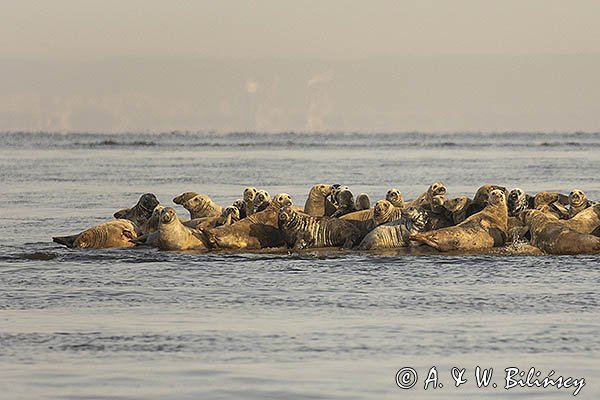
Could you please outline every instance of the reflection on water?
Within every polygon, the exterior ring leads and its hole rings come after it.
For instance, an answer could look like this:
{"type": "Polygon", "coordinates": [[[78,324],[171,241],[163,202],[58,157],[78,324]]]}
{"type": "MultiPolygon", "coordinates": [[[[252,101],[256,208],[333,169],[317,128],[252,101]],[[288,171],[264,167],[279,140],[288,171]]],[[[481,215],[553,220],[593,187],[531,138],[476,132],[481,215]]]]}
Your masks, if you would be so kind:
{"type": "Polygon", "coordinates": [[[52,235],[72,233],[109,218],[115,210],[133,204],[141,192],[152,191],[167,205],[175,194],[188,190],[208,193],[223,205],[233,201],[249,183],[274,192],[287,191],[301,205],[311,184],[323,181],[347,184],[356,192],[369,192],[377,200],[392,186],[400,188],[408,199],[419,194],[429,183],[439,179],[448,186],[450,195],[472,194],[481,183],[496,183],[531,191],[584,189],[590,198],[600,200],[600,184],[596,176],[600,166],[600,136],[591,134],[419,135],[273,135],[237,134],[216,136],[178,133],[158,135],[67,135],[50,134],[0,135],[0,176],[3,183],[0,207],[0,362],[0,390],[17,398],[250,399],[523,398],[565,399],[572,396],[572,389],[503,389],[503,369],[512,366],[586,379],[586,385],[577,398],[599,398],[600,312],[598,256],[558,257],[509,255],[502,253],[468,256],[369,254],[356,252],[252,253],[167,253],[150,249],[68,250],[51,243],[52,235]],[[472,373],[475,366],[493,367],[499,388],[477,389],[472,373]],[[408,365],[416,369],[420,382],[407,392],[394,384],[395,372],[408,365]],[[438,368],[444,388],[424,391],[422,383],[433,364],[438,368]],[[456,389],[448,371],[455,366],[467,369],[468,383],[456,389]]]}

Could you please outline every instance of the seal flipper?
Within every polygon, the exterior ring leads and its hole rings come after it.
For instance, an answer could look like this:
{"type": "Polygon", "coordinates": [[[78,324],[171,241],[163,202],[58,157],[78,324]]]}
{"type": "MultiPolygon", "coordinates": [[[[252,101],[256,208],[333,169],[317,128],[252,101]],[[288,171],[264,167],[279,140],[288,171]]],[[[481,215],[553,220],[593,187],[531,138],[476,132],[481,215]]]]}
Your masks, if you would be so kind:
{"type": "Polygon", "coordinates": [[[53,237],[53,242],[58,243],[64,245],[69,248],[73,248],[75,240],[76,240],[79,235],[80,234],[75,235],[59,237],[53,237]]]}

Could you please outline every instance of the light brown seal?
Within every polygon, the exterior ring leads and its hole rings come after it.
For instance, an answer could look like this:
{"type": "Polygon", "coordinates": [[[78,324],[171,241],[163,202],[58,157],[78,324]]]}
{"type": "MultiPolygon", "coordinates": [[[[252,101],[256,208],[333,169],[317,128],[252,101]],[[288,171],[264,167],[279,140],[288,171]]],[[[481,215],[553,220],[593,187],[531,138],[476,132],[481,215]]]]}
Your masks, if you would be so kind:
{"type": "Polygon", "coordinates": [[[160,212],[158,231],[131,241],[137,244],[144,244],[157,247],[161,250],[207,250],[205,239],[201,232],[183,225],[174,209],[170,207],[165,207],[160,212]]]}
{"type": "Polygon", "coordinates": [[[132,221],[123,219],[118,219],[103,223],[90,228],[76,235],[61,237],[53,237],[53,241],[71,248],[101,248],[124,247],[129,247],[134,245],[130,240],[135,239],[141,234],[140,230],[132,221]]]}
{"type": "Polygon", "coordinates": [[[232,249],[257,249],[271,247],[278,247],[284,245],[284,239],[278,228],[278,212],[281,207],[285,205],[292,205],[291,197],[287,193],[282,193],[275,196],[269,206],[264,210],[251,215],[231,225],[224,225],[219,227],[202,229],[211,247],[215,248],[232,249]]]}
{"type": "Polygon", "coordinates": [[[182,203],[183,207],[190,212],[190,218],[193,219],[207,217],[216,217],[222,214],[222,207],[213,202],[211,198],[207,195],[199,194],[182,203]]]}
{"type": "Polygon", "coordinates": [[[419,207],[430,203],[432,198],[436,196],[445,196],[447,192],[447,189],[443,183],[439,182],[435,182],[429,186],[427,190],[414,200],[409,202],[405,203],[405,207],[419,207]]]}
{"type": "Polygon", "coordinates": [[[181,194],[175,197],[174,197],[172,201],[176,204],[181,205],[189,200],[194,197],[198,195],[198,193],[194,192],[185,192],[181,194]]]}
{"type": "Polygon", "coordinates": [[[489,193],[494,190],[501,190],[505,194],[505,198],[507,198],[509,194],[507,189],[502,186],[491,184],[484,184],[477,190],[471,202],[466,211],[467,218],[468,217],[483,210],[487,206],[488,202],[489,193]]]}
{"type": "Polygon", "coordinates": [[[508,214],[505,193],[497,189],[491,191],[488,196],[488,205],[481,211],[469,217],[464,221],[458,225],[428,232],[418,233],[411,236],[411,240],[426,244],[440,251],[465,250],[463,251],[489,248],[503,245],[506,238],[508,214]]]}
{"type": "Polygon", "coordinates": [[[528,226],[531,234],[531,244],[537,247],[546,253],[558,255],[591,254],[600,253],[600,238],[589,234],[580,233],[572,229],[566,225],[555,216],[542,210],[533,209],[535,210],[526,210],[519,215],[519,219],[528,226]]]}
{"type": "Polygon", "coordinates": [[[592,204],[587,198],[586,194],[582,190],[578,189],[573,189],[570,193],[568,197],[569,204],[569,208],[568,212],[569,218],[572,218],[582,211],[590,207],[592,204]]]}
{"type": "Polygon", "coordinates": [[[304,212],[311,216],[320,216],[331,215],[336,209],[328,198],[332,192],[332,185],[318,184],[311,188],[304,206],[304,212]]]}
{"type": "Polygon", "coordinates": [[[255,187],[246,187],[243,192],[243,196],[244,208],[245,212],[244,213],[245,217],[253,214],[255,209],[254,206],[254,200],[256,195],[258,191],[255,187]]]}

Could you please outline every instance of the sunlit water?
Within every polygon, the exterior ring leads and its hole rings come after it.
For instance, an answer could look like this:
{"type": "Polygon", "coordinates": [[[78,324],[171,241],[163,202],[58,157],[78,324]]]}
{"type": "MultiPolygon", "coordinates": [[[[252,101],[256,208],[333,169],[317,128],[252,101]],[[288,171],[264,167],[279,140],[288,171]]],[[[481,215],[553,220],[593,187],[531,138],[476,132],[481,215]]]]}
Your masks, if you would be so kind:
{"type": "Polygon", "coordinates": [[[513,366],[527,370],[534,366],[544,379],[552,369],[556,376],[585,378],[586,385],[576,398],[600,398],[600,256],[557,257],[511,256],[383,256],[347,251],[341,252],[209,254],[160,252],[152,249],[68,250],[50,242],[53,235],[70,234],[111,218],[113,211],[134,204],[141,193],[153,191],[165,205],[178,193],[191,190],[208,194],[223,205],[240,197],[243,186],[252,185],[274,193],[286,191],[301,205],[310,186],[318,182],[347,184],[355,193],[366,192],[377,200],[391,187],[399,187],[408,199],[420,194],[433,180],[446,183],[450,195],[471,195],[482,183],[495,183],[531,191],[584,189],[591,199],[600,199],[600,135],[596,134],[300,135],[207,135],[176,133],[160,135],[104,135],[2,134],[0,144],[0,398],[55,399],[358,399],[571,398],[574,389],[504,389],[504,369],[513,366]],[[414,367],[420,379],[414,389],[402,390],[395,383],[396,372],[403,367],[414,367]],[[477,389],[474,367],[494,368],[493,381],[498,388],[477,389]],[[424,390],[424,381],[430,368],[436,365],[443,388],[424,390]],[[449,371],[454,366],[467,369],[465,385],[455,388],[449,371]]]}

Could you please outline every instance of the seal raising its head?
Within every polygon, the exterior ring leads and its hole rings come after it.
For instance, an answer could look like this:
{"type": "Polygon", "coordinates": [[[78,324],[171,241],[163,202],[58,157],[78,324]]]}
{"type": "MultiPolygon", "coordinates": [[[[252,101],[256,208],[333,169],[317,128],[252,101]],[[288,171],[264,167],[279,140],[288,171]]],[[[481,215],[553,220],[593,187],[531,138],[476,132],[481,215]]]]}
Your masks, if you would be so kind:
{"type": "Polygon", "coordinates": [[[267,191],[263,190],[259,190],[254,198],[254,212],[258,212],[262,211],[268,207],[271,201],[271,197],[269,193],[267,191]]]}
{"type": "Polygon", "coordinates": [[[207,195],[199,194],[182,203],[183,207],[190,212],[190,218],[193,219],[207,217],[213,217],[221,215],[222,211],[222,207],[213,202],[211,198],[207,195]]]}
{"type": "Polygon", "coordinates": [[[151,193],[146,193],[141,196],[136,204],[130,208],[120,210],[114,213],[114,218],[119,219],[126,219],[131,221],[136,224],[139,228],[143,230],[148,221],[151,217],[154,209],[159,203],[159,202],[155,195],[151,193]]]}
{"type": "Polygon", "coordinates": [[[385,198],[388,201],[393,205],[400,208],[404,208],[404,201],[403,196],[400,190],[396,188],[392,188],[387,191],[385,198]]]}
{"type": "Polygon", "coordinates": [[[569,204],[569,218],[572,218],[580,212],[589,207],[591,204],[588,200],[586,194],[582,190],[578,189],[573,189],[570,193],[568,198],[569,204]]]}
{"type": "Polygon", "coordinates": [[[355,207],[357,211],[370,209],[370,203],[371,205],[370,199],[367,193],[360,193],[357,197],[355,203],[355,207]]]}
{"type": "Polygon", "coordinates": [[[311,188],[304,206],[304,212],[309,215],[314,216],[319,216],[330,215],[335,212],[335,208],[332,203],[328,198],[332,194],[333,186],[324,184],[317,184],[311,188]]]}

